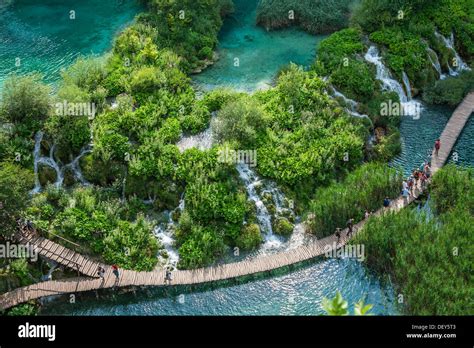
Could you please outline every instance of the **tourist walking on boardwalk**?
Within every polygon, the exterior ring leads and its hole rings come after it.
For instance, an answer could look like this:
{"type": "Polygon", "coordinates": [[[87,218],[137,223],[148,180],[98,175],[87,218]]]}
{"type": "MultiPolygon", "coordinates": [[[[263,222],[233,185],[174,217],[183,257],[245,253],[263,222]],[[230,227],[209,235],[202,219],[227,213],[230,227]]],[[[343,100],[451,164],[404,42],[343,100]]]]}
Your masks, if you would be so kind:
{"type": "Polygon", "coordinates": [[[414,195],[414,179],[411,175],[410,178],[408,180],[408,188],[411,194],[414,195]]]}
{"type": "Polygon", "coordinates": [[[97,272],[99,277],[103,280],[104,280],[105,270],[101,265],[100,267],[99,265],[98,270],[97,272]]]}
{"type": "Polygon", "coordinates": [[[170,267],[166,268],[165,275],[165,284],[166,282],[171,283],[172,279],[172,274],[169,268],[170,267]]]}
{"type": "Polygon", "coordinates": [[[337,227],[335,233],[335,234],[337,238],[337,243],[335,244],[339,244],[341,235],[341,228],[337,227]]]}
{"type": "Polygon", "coordinates": [[[348,238],[353,232],[353,229],[354,219],[352,218],[348,220],[346,225],[347,225],[348,230],[347,235],[348,238]]]}
{"type": "Polygon", "coordinates": [[[119,280],[119,275],[120,275],[119,273],[118,266],[114,264],[115,265],[112,265],[113,274],[114,274],[116,278],[116,282],[120,281],[119,280]]]}
{"type": "Polygon", "coordinates": [[[424,190],[426,189],[426,183],[428,178],[427,177],[425,173],[423,172],[420,177],[421,181],[421,189],[424,190]]]}
{"type": "Polygon", "coordinates": [[[368,212],[370,211],[366,209],[364,215],[364,219],[368,219],[370,217],[371,213],[372,212],[368,212]]]}
{"type": "Polygon", "coordinates": [[[423,169],[425,175],[428,180],[431,176],[431,167],[429,163],[426,163],[423,169]]]}
{"type": "Polygon", "coordinates": [[[410,193],[407,188],[404,188],[402,192],[402,195],[406,204],[410,203],[409,202],[409,199],[410,193]]]}
{"type": "Polygon", "coordinates": [[[407,180],[403,180],[402,185],[402,191],[406,189],[408,189],[408,184],[407,180]]]}
{"type": "Polygon", "coordinates": [[[389,208],[391,203],[389,198],[387,196],[384,200],[383,205],[385,209],[388,209],[389,208]]]}
{"type": "Polygon", "coordinates": [[[440,139],[437,139],[435,142],[435,152],[436,156],[438,156],[440,148],[441,148],[441,143],[440,139]]]}
{"type": "Polygon", "coordinates": [[[418,183],[420,177],[420,173],[418,169],[414,169],[413,174],[414,179],[415,183],[415,187],[416,185],[417,187],[418,183]]]}

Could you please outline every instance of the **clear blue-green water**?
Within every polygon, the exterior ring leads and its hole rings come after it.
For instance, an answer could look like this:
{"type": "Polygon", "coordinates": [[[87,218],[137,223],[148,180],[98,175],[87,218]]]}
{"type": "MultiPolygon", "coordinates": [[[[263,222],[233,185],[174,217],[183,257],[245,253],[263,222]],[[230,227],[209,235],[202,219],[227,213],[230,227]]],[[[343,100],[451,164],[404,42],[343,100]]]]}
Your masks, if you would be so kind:
{"type": "MultiPolygon", "coordinates": [[[[392,161],[392,165],[403,168],[405,174],[410,175],[413,169],[420,167],[423,162],[428,159],[436,140],[441,134],[452,114],[454,110],[453,108],[438,106],[425,106],[420,119],[414,119],[411,117],[403,117],[400,129],[402,137],[402,152],[397,158],[392,161]]],[[[471,117],[460,136],[450,156],[449,162],[464,166],[474,166],[474,124],[471,117]]]]}
{"type": "Polygon", "coordinates": [[[268,32],[264,29],[256,25],[256,18],[257,0],[234,0],[235,6],[235,12],[227,18],[219,36],[219,44],[218,52],[220,59],[211,67],[192,79],[205,90],[225,86],[244,91],[252,91],[256,89],[267,88],[272,82],[279,69],[291,62],[304,66],[309,66],[315,59],[317,45],[326,36],[314,36],[296,29],[290,29],[268,32]]]}
{"type": "MultiPolygon", "coordinates": [[[[42,310],[43,315],[299,315],[322,314],[321,303],[323,297],[332,297],[339,289],[351,305],[362,298],[374,305],[373,314],[391,315],[400,313],[395,302],[395,292],[390,282],[381,282],[379,278],[366,270],[356,259],[338,260],[321,258],[292,270],[245,281],[222,283],[190,287],[143,289],[133,293],[120,294],[109,291],[101,292],[98,299],[94,294],[82,294],[74,305],[61,298],[47,303],[42,310]]],[[[0,4],[0,84],[5,75],[13,71],[28,72],[37,70],[45,74],[48,81],[53,82],[58,79],[60,69],[68,65],[80,54],[100,54],[110,48],[115,33],[134,17],[141,8],[133,1],[82,0],[81,2],[60,0],[37,1],[27,0],[0,4]],[[76,22],[70,23],[68,17],[70,9],[76,8],[76,22]],[[14,67],[15,57],[22,57],[21,68],[14,67]]],[[[219,51],[221,60],[212,67],[193,78],[196,83],[205,89],[223,86],[249,91],[264,87],[272,81],[279,68],[290,62],[307,66],[314,60],[317,44],[322,37],[314,37],[293,29],[270,33],[255,26],[256,0],[236,0],[237,12],[226,21],[220,37],[219,51]],[[234,67],[234,58],[239,58],[240,67],[234,67]]],[[[415,166],[422,163],[437,136],[441,133],[452,111],[447,108],[430,107],[425,109],[420,120],[405,118],[402,123],[403,152],[394,162],[408,172],[415,166]]],[[[459,153],[460,163],[474,165],[472,136],[474,132],[472,119],[460,138],[455,150],[459,153]]]]}
{"type": "Polygon", "coordinates": [[[100,54],[111,48],[113,39],[116,33],[130,22],[136,14],[142,11],[142,7],[137,0],[42,0],[0,0],[0,88],[4,79],[9,73],[16,72],[21,74],[36,71],[42,73],[48,82],[55,82],[60,76],[60,69],[65,67],[72,63],[79,55],[100,54]],[[75,19],[70,18],[70,11],[75,11],[75,19]]]}
{"type": "Polygon", "coordinates": [[[332,259],[323,261],[315,261],[310,265],[280,276],[263,278],[236,285],[224,286],[226,285],[202,286],[192,289],[184,287],[179,288],[149,289],[115,296],[109,293],[100,295],[98,300],[93,293],[79,298],[75,304],[70,304],[67,298],[54,301],[51,305],[44,307],[43,314],[55,315],[314,315],[323,314],[321,307],[322,297],[333,297],[337,290],[341,290],[344,297],[350,301],[352,306],[354,301],[363,298],[369,303],[374,304],[373,313],[381,315],[393,314],[397,313],[394,294],[390,286],[381,284],[377,277],[366,272],[365,268],[357,261],[346,259],[337,260],[332,259]]]}

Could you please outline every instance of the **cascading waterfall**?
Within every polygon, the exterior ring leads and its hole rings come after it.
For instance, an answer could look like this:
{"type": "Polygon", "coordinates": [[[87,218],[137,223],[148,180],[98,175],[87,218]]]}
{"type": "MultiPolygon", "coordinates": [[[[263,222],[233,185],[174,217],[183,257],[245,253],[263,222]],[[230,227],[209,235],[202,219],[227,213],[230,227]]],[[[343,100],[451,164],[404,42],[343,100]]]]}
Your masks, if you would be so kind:
{"type": "Polygon", "coordinates": [[[441,80],[445,79],[447,77],[445,76],[447,75],[443,74],[441,65],[439,59],[438,55],[434,50],[429,47],[427,48],[428,54],[428,56],[432,65],[434,68],[438,73],[441,80]]]}
{"type": "Polygon", "coordinates": [[[351,106],[352,109],[356,108],[358,104],[356,101],[351,99],[347,97],[343,94],[337,90],[333,87],[332,86],[332,90],[335,96],[338,97],[342,98],[346,104],[351,106]]]}
{"type": "Polygon", "coordinates": [[[403,78],[407,91],[406,92],[400,83],[392,77],[390,70],[383,64],[382,59],[376,46],[370,46],[365,56],[366,61],[376,65],[376,78],[381,81],[385,90],[392,91],[398,95],[403,108],[404,114],[408,116],[415,116],[421,108],[421,104],[418,102],[411,99],[411,89],[408,77],[404,71],[403,74],[403,78]]]}
{"type": "Polygon", "coordinates": [[[178,207],[171,212],[164,212],[167,218],[167,222],[160,224],[156,226],[153,232],[156,238],[158,238],[161,243],[165,249],[167,254],[167,258],[160,254],[159,258],[165,267],[171,266],[170,267],[176,268],[177,264],[179,260],[179,254],[175,247],[174,248],[175,243],[174,234],[177,223],[178,222],[173,220],[173,213],[177,211],[182,212],[185,206],[184,197],[182,197],[179,203],[178,207]]]}
{"type": "Polygon", "coordinates": [[[457,64],[456,63],[454,67],[453,65],[448,63],[449,73],[452,76],[456,76],[461,72],[465,70],[471,70],[469,66],[464,62],[455,48],[454,33],[451,33],[450,37],[448,38],[447,38],[438,32],[436,30],[435,33],[436,37],[440,39],[445,45],[448,49],[452,50],[453,54],[454,53],[457,64]]]}
{"type": "Polygon", "coordinates": [[[84,178],[79,166],[80,159],[85,155],[92,152],[92,145],[90,144],[83,148],[77,157],[72,160],[72,162],[61,167],[54,158],[54,154],[56,146],[54,144],[50,149],[49,157],[41,156],[41,145],[44,135],[43,131],[38,131],[35,136],[35,143],[33,155],[34,161],[34,165],[35,185],[31,193],[35,194],[40,192],[42,188],[39,179],[39,165],[45,165],[53,169],[56,173],[56,180],[54,184],[57,188],[62,187],[64,180],[64,174],[67,168],[71,170],[75,179],[85,185],[89,184],[85,178],[84,178]]]}
{"type": "Polygon", "coordinates": [[[403,70],[402,76],[404,85],[408,100],[412,100],[412,94],[410,82],[408,77],[406,73],[403,70]]]}
{"type": "Polygon", "coordinates": [[[346,111],[351,115],[355,117],[362,118],[369,118],[368,115],[358,113],[357,110],[358,103],[354,100],[347,97],[332,86],[331,86],[334,96],[341,98],[344,102],[345,104],[350,106],[350,108],[346,108],[346,111]]]}
{"type": "Polygon", "coordinates": [[[404,103],[408,102],[408,98],[403,88],[400,83],[393,78],[388,68],[386,68],[382,61],[381,57],[378,50],[375,46],[371,46],[365,56],[365,59],[372,64],[376,65],[376,78],[382,82],[384,89],[396,92],[399,97],[401,102],[404,103]]]}
{"type": "Polygon", "coordinates": [[[260,228],[263,233],[265,242],[263,249],[275,248],[282,244],[282,239],[273,233],[272,225],[271,221],[272,221],[271,215],[257,192],[256,187],[262,185],[261,181],[258,177],[249,167],[249,166],[243,163],[239,163],[236,167],[239,173],[240,178],[245,184],[248,196],[255,204],[257,211],[257,218],[260,228]]]}

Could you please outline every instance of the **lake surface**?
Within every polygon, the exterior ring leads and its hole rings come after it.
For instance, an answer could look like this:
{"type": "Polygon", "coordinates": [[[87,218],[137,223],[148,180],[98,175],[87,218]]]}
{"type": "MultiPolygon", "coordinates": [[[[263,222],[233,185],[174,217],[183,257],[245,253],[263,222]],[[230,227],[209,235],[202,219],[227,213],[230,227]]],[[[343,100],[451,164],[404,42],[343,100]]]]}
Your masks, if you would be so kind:
{"type": "Polygon", "coordinates": [[[369,274],[358,261],[347,259],[315,261],[310,265],[280,276],[268,277],[236,285],[205,285],[194,288],[184,287],[164,289],[148,289],[120,295],[102,294],[97,300],[94,294],[78,297],[76,304],[70,304],[67,298],[55,301],[43,308],[42,314],[51,315],[316,315],[323,314],[321,303],[323,297],[333,297],[337,290],[341,290],[344,297],[349,300],[352,312],[353,303],[364,297],[366,303],[374,304],[373,313],[381,315],[396,314],[395,297],[391,287],[380,283],[376,276],[369,274]]]}
{"type": "Polygon", "coordinates": [[[257,0],[234,0],[235,6],[235,12],[227,18],[219,36],[219,46],[217,51],[220,58],[214,66],[193,77],[194,81],[205,90],[225,86],[244,91],[253,91],[257,89],[265,89],[272,83],[277,72],[283,67],[291,62],[304,66],[310,66],[315,58],[318,43],[327,36],[314,36],[296,29],[289,29],[268,32],[264,29],[256,25],[256,18],[257,0]]]}
{"type": "Polygon", "coordinates": [[[0,86],[7,75],[13,72],[22,73],[37,71],[43,74],[47,82],[53,82],[60,78],[60,69],[70,65],[79,55],[100,54],[111,48],[115,34],[132,21],[135,15],[143,10],[138,1],[134,0],[40,0],[0,0],[0,86]]]}
{"type": "MultiPolygon", "coordinates": [[[[100,293],[98,300],[93,293],[79,296],[76,304],[71,304],[64,299],[49,301],[42,310],[43,315],[311,315],[322,314],[321,303],[323,297],[332,297],[339,289],[351,305],[362,298],[374,305],[373,314],[392,315],[400,313],[395,303],[396,293],[389,282],[382,283],[379,278],[369,272],[355,259],[340,260],[319,258],[295,269],[239,283],[230,282],[192,287],[183,287],[164,289],[149,289],[118,295],[108,292],[100,293]]],[[[115,33],[128,23],[141,8],[134,1],[102,1],[94,0],[70,1],[58,0],[40,1],[27,0],[0,4],[0,85],[3,78],[12,71],[28,72],[37,70],[45,74],[47,80],[53,82],[58,79],[60,69],[68,65],[80,54],[100,54],[110,48],[115,33]],[[71,9],[76,9],[76,20],[72,23],[68,16],[71,9]],[[15,57],[21,57],[21,67],[15,67],[15,57]]],[[[250,91],[268,86],[281,67],[291,62],[307,66],[315,59],[317,43],[324,37],[315,37],[293,29],[269,33],[255,26],[256,0],[236,0],[237,12],[226,21],[220,36],[219,52],[221,60],[212,67],[193,77],[194,82],[204,89],[226,86],[241,90],[250,91]],[[239,58],[239,67],[234,66],[235,58],[239,58]]],[[[402,123],[403,153],[393,162],[408,171],[416,165],[421,164],[436,138],[444,127],[452,111],[447,108],[430,107],[425,109],[420,120],[405,118],[402,123]]],[[[472,119],[456,146],[461,163],[474,165],[472,137],[474,132],[472,119]]]]}

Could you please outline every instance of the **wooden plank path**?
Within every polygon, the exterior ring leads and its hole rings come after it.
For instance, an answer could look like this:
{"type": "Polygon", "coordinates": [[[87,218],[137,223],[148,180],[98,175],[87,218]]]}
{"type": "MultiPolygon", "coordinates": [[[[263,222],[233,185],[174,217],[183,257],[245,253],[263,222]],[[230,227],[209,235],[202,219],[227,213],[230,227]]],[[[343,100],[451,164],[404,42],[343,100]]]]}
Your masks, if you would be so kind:
{"type": "MultiPolygon", "coordinates": [[[[139,272],[127,270],[120,270],[120,275],[118,279],[114,275],[110,266],[104,265],[88,259],[47,239],[35,237],[33,233],[22,233],[20,239],[22,243],[30,243],[41,255],[73,269],[89,277],[81,277],[65,280],[47,281],[16,289],[0,296],[0,309],[4,310],[21,303],[36,299],[53,295],[68,294],[110,288],[141,286],[159,286],[190,285],[223,280],[270,271],[309,260],[325,254],[328,249],[334,249],[338,238],[333,235],[281,253],[259,257],[254,259],[193,270],[178,270],[173,272],[172,282],[165,282],[165,270],[157,270],[150,272],[139,272]],[[106,269],[104,279],[98,278],[97,270],[100,265],[106,269]]],[[[454,112],[440,138],[442,146],[437,157],[433,151],[432,164],[432,170],[433,174],[445,164],[462,130],[474,109],[474,93],[470,93],[454,112]]],[[[377,210],[374,215],[380,215],[387,211],[398,211],[410,204],[419,197],[422,192],[422,188],[418,186],[415,190],[414,194],[407,199],[400,197],[393,201],[390,208],[377,210]]],[[[351,237],[347,238],[347,228],[343,231],[337,247],[343,246],[360,231],[365,224],[366,219],[354,225],[354,231],[351,237]]]]}
{"type": "Polygon", "coordinates": [[[43,237],[39,237],[35,232],[24,229],[16,233],[16,238],[21,244],[29,245],[31,250],[35,251],[37,254],[54,261],[64,266],[72,269],[84,275],[92,277],[96,277],[98,268],[99,266],[106,267],[106,265],[93,261],[63,246],[43,237]]]}
{"type": "Polygon", "coordinates": [[[432,156],[432,168],[436,171],[445,165],[457,140],[474,109],[474,92],[471,92],[466,96],[461,104],[455,110],[443,131],[440,137],[441,147],[437,156],[436,155],[434,149],[432,156]]]}

